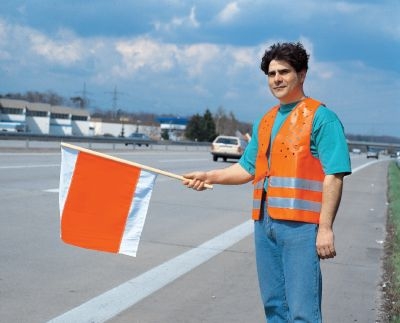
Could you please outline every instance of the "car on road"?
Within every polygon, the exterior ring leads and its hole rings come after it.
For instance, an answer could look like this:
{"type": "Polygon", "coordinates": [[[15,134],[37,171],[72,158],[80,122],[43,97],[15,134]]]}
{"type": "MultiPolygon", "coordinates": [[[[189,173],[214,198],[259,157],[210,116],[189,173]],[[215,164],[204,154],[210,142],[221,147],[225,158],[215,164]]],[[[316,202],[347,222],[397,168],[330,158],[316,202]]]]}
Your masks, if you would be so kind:
{"type": "Polygon", "coordinates": [[[220,135],[212,142],[211,149],[211,153],[213,157],[213,161],[218,161],[218,158],[222,158],[224,162],[228,159],[240,159],[244,151],[247,146],[247,141],[239,137],[234,136],[230,136],[220,135]]]}
{"type": "Polygon", "coordinates": [[[369,147],[368,149],[367,147],[367,152],[366,156],[369,160],[369,158],[374,158],[378,159],[379,157],[379,150],[377,148],[373,148],[369,147]]]}
{"type": "Polygon", "coordinates": [[[147,147],[152,144],[156,142],[147,135],[142,133],[133,133],[128,137],[126,139],[125,146],[132,145],[136,145],[140,147],[140,146],[144,145],[147,147]]]}
{"type": "Polygon", "coordinates": [[[393,151],[390,155],[391,158],[395,158],[400,157],[400,151],[393,151]]]}

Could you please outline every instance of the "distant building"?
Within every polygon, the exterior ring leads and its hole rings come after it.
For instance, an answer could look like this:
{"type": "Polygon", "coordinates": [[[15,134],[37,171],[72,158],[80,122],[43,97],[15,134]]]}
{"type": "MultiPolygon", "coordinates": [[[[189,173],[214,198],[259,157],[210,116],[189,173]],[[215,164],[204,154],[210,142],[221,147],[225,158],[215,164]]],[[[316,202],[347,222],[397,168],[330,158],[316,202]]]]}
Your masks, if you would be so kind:
{"type": "Polygon", "coordinates": [[[90,122],[90,128],[94,134],[98,136],[115,137],[129,137],[133,133],[143,133],[147,135],[151,138],[155,140],[160,140],[160,128],[158,124],[146,124],[135,122],[130,122],[123,117],[120,121],[108,122],[104,122],[99,118],[92,118],[90,122]]]}
{"type": "Polygon", "coordinates": [[[21,100],[6,99],[0,98],[0,131],[15,132],[27,132],[35,134],[66,135],[90,135],[89,123],[90,117],[90,113],[86,110],[60,106],[53,106],[49,104],[41,103],[31,103],[27,101],[21,100]]]}
{"type": "Polygon", "coordinates": [[[121,118],[120,121],[112,122],[104,122],[100,119],[91,119],[89,111],[84,109],[61,106],[55,106],[44,103],[32,103],[24,100],[20,100],[0,98],[0,132],[25,132],[34,134],[68,136],[101,136],[126,137],[135,132],[145,133],[153,139],[160,140],[160,127],[157,125],[145,125],[138,121],[131,123],[125,118],[121,118]]]}
{"type": "Polygon", "coordinates": [[[184,139],[184,135],[186,128],[187,125],[189,121],[187,118],[177,117],[158,117],[157,120],[160,124],[160,126],[161,132],[166,131],[168,132],[169,139],[174,141],[178,141],[184,139]]]}
{"type": "Polygon", "coordinates": [[[20,132],[26,130],[26,104],[27,102],[19,100],[0,99],[0,131],[15,132],[20,132]]]}

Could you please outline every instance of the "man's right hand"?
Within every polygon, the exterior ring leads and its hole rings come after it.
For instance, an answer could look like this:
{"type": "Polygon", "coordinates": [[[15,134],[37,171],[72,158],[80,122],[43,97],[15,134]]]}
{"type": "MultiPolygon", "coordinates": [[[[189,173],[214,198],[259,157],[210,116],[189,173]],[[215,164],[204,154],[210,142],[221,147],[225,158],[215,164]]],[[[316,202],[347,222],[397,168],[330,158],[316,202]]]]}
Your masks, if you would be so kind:
{"type": "Polygon", "coordinates": [[[195,190],[200,191],[206,190],[205,183],[209,184],[211,183],[207,183],[207,172],[198,171],[196,172],[188,173],[183,175],[184,178],[182,182],[184,185],[195,190]]]}

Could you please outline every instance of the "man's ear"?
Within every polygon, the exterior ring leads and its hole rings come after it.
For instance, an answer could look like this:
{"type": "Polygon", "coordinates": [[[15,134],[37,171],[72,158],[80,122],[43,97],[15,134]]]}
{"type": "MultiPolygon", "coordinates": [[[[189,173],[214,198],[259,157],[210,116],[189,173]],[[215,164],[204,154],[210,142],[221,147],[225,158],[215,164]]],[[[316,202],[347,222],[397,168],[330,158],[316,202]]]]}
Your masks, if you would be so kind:
{"type": "Polygon", "coordinates": [[[299,72],[299,75],[301,83],[303,83],[305,80],[307,72],[307,70],[303,70],[299,72]]]}

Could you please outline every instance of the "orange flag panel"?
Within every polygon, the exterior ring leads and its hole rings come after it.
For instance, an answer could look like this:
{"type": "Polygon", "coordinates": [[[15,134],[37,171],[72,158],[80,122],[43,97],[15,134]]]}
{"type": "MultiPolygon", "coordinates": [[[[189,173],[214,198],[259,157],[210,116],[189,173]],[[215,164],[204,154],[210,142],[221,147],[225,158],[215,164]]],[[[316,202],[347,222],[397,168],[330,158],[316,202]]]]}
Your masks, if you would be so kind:
{"type": "Polygon", "coordinates": [[[80,152],[78,156],[69,191],[62,214],[61,225],[61,236],[64,242],[85,248],[102,250],[112,252],[118,252],[119,247],[136,186],[140,175],[140,169],[108,159],[100,159],[95,156],[86,153],[80,152]]]}

